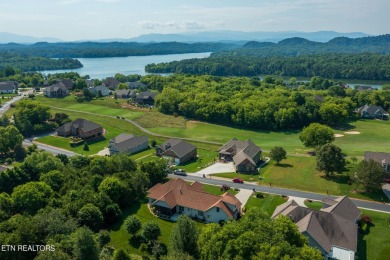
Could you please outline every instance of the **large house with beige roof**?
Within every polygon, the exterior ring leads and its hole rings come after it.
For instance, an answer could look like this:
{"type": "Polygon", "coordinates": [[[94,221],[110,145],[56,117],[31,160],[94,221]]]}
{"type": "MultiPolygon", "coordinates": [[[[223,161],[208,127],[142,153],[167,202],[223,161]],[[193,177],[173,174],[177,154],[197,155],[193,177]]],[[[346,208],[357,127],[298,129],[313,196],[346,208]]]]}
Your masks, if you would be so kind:
{"type": "Polygon", "coordinates": [[[257,171],[257,166],[260,161],[261,152],[262,152],[260,147],[255,145],[249,138],[247,141],[240,141],[234,138],[228,142],[219,149],[219,156],[220,160],[229,161],[233,161],[235,165],[237,172],[250,172],[257,171]]]}
{"type": "Polygon", "coordinates": [[[315,210],[300,206],[293,200],[287,202],[277,207],[273,213],[272,218],[282,215],[289,217],[298,227],[299,231],[309,239],[309,245],[320,250],[326,259],[333,259],[348,260],[355,259],[355,253],[357,252],[358,230],[357,222],[361,213],[351,200],[347,196],[335,198],[323,198],[323,208],[319,210],[315,210]]]}
{"type": "Polygon", "coordinates": [[[204,191],[202,183],[196,182],[189,184],[180,178],[176,180],[171,180],[163,184],[157,184],[148,190],[149,207],[153,207],[156,214],[161,217],[175,220],[180,214],[184,214],[190,217],[203,220],[207,223],[225,221],[231,219],[237,219],[241,211],[241,202],[233,195],[227,192],[220,196],[211,194],[204,191]]]}

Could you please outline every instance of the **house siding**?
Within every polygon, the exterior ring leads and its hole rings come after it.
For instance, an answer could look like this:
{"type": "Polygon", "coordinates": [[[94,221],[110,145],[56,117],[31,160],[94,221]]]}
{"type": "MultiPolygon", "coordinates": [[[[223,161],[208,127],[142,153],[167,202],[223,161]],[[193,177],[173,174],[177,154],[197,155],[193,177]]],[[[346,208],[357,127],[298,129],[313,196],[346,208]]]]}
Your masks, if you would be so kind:
{"type": "MultiPolygon", "coordinates": [[[[130,155],[147,149],[149,147],[147,142],[144,143],[139,145],[135,147],[131,148],[124,152],[121,152],[130,155]]],[[[115,144],[112,144],[111,148],[110,149],[111,153],[120,153],[116,148],[115,144]]]]}
{"type": "Polygon", "coordinates": [[[229,220],[229,216],[221,209],[220,208],[218,213],[217,208],[218,207],[212,207],[212,208],[205,212],[204,214],[206,222],[213,222],[217,223],[220,221],[225,221],[229,220]]]}

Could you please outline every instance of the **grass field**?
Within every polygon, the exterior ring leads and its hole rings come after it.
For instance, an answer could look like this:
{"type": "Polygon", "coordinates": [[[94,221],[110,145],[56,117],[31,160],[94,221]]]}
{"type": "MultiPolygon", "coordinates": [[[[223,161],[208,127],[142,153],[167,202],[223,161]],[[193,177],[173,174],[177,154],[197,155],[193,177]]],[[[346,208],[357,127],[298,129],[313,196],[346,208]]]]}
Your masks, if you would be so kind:
{"type": "Polygon", "coordinates": [[[312,209],[316,210],[320,210],[322,208],[323,204],[323,203],[319,201],[315,201],[309,202],[310,201],[305,201],[304,203],[306,207],[312,209]]]}
{"type": "Polygon", "coordinates": [[[276,207],[286,202],[286,199],[278,195],[274,195],[264,194],[264,198],[258,198],[254,195],[250,197],[245,206],[246,210],[248,210],[255,207],[259,208],[266,212],[270,217],[274,211],[276,207]]]}

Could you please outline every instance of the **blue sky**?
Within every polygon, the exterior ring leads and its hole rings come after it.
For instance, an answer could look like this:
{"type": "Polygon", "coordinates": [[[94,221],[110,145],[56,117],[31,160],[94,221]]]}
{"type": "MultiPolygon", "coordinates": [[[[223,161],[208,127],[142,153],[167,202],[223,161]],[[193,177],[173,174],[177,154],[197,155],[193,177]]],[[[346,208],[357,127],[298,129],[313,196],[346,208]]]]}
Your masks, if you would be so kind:
{"type": "Polygon", "coordinates": [[[332,30],[340,32],[363,32],[373,34],[382,34],[389,33],[390,15],[390,0],[384,0],[247,0],[198,0],[194,1],[178,0],[67,0],[0,0],[0,32],[4,32],[41,37],[56,37],[65,40],[99,39],[108,38],[129,38],[148,33],[175,33],[191,31],[229,30],[250,31],[301,31],[310,32],[322,30],[332,30]]]}

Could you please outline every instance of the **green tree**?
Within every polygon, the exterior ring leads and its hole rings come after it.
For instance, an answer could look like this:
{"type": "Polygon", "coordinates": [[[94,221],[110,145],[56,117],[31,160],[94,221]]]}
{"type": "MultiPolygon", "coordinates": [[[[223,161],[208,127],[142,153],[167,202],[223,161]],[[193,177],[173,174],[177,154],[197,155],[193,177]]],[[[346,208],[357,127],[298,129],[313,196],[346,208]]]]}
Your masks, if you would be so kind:
{"type": "Polygon", "coordinates": [[[379,163],[375,161],[370,159],[369,161],[364,160],[359,163],[357,167],[355,177],[356,177],[356,181],[369,192],[377,191],[377,190],[381,189],[386,173],[383,166],[379,163]]]}
{"type": "Polygon", "coordinates": [[[21,145],[23,140],[23,137],[15,126],[11,125],[10,125],[6,127],[0,127],[0,153],[7,153],[15,148],[16,145],[21,145]]]}
{"type": "Polygon", "coordinates": [[[142,224],[140,220],[137,216],[133,215],[132,215],[128,217],[127,217],[124,222],[124,226],[127,232],[130,234],[134,235],[141,229],[142,225],[142,224]]]}
{"type": "MultiPolygon", "coordinates": [[[[7,127],[10,123],[9,118],[5,115],[3,115],[0,119],[0,126],[5,127],[7,127]]],[[[1,101],[0,103],[1,105],[1,101]]]]}
{"type": "Polygon", "coordinates": [[[335,124],[344,122],[347,118],[348,113],[346,109],[341,105],[327,102],[323,104],[322,104],[319,110],[319,113],[321,117],[322,121],[329,125],[335,125],[335,124]]]}
{"type": "Polygon", "coordinates": [[[16,144],[14,148],[15,159],[19,161],[22,161],[26,156],[27,155],[25,149],[22,144],[16,144]]]}
{"type": "Polygon", "coordinates": [[[342,152],[340,148],[333,144],[325,144],[318,149],[316,158],[317,162],[316,170],[317,168],[317,170],[325,172],[326,176],[330,176],[334,173],[342,173],[342,172],[345,168],[346,162],[342,154],[342,152]]]}
{"type": "Polygon", "coordinates": [[[99,258],[99,248],[97,242],[95,241],[93,232],[89,229],[85,227],[81,227],[83,228],[79,228],[76,232],[72,234],[73,242],[74,240],[73,252],[75,259],[84,260],[98,260],[99,258]]]}
{"type": "Polygon", "coordinates": [[[329,127],[318,123],[313,123],[306,127],[305,127],[299,135],[300,140],[301,140],[305,147],[309,147],[316,148],[321,146],[325,144],[333,142],[335,138],[333,130],[329,127]]]}
{"type": "Polygon", "coordinates": [[[184,215],[180,215],[173,229],[171,234],[170,241],[173,250],[182,253],[186,253],[192,256],[196,257],[198,253],[197,241],[198,239],[198,231],[194,223],[188,216],[184,215]]]}
{"type": "Polygon", "coordinates": [[[117,90],[125,90],[129,89],[127,84],[125,83],[119,83],[116,89],[117,90]]]}
{"type": "Polygon", "coordinates": [[[122,249],[118,249],[120,250],[116,250],[114,253],[112,260],[131,260],[131,257],[122,249]]]}
{"type": "Polygon", "coordinates": [[[269,157],[277,163],[275,164],[279,164],[280,161],[287,158],[286,156],[287,154],[284,148],[279,146],[276,146],[272,148],[269,155],[271,156],[269,157]]]}
{"type": "Polygon", "coordinates": [[[150,186],[153,186],[158,183],[162,183],[166,181],[168,175],[167,174],[166,170],[167,164],[165,160],[159,160],[157,161],[142,163],[141,162],[140,167],[141,171],[145,172],[149,175],[148,176],[150,182],[150,186]]]}
{"type": "Polygon", "coordinates": [[[158,221],[147,221],[142,227],[142,234],[145,238],[146,240],[151,241],[157,240],[158,238],[161,234],[161,230],[157,222],[158,221]]]}
{"type": "Polygon", "coordinates": [[[84,142],[84,145],[83,150],[85,151],[89,151],[89,146],[87,142],[84,142]]]}
{"type": "Polygon", "coordinates": [[[113,202],[118,203],[122,195],[122,193],[124,189],[124,187],[121,182],[117,177],[113,177],[109,176],[110,177],[106,177],[100,184],[98,189],[100,193],[101,192],[107,194],[111,199],[113,202]]]}
{"type": "Polygon", "coordinates": [[[94,231],[98,231],[102,225],[103,223],[103,216],[101,212],[98,207],[94,206],[94,205],[89,203],[89,204],[84,205],[77,213],[78,221],[80,225],[84,225],[88,227],[92,230],[94,231]]]}
{"type": "Polygon", "coordinates": [[[56,191],[58,192],[62,186],[65,180],[65,176],[64,175],[61,171],[57,170],[54,170],[47,173],[41,174],[40,179],[40,181],[44,182],[50,186],[52,190],[56,191]]]}
{"type": "Polygon", "coordinates": [[[98,243],[100,248],[102,248],[106,245],[111,241],[110,232],[106,230],[100,230],[98,234],[96,235],[96,239],[98,243]]]}
{"type": "Polygon", "coordinates": [[[34,214],[41,208],[42,208],[48,204],[50,197],[53,192],[51,188],[46,183],[42,182],[30,182],[16,187],[12,193],[13,200],[15,209],[18,212],[26,212],[30,214],[34,214]]]}

